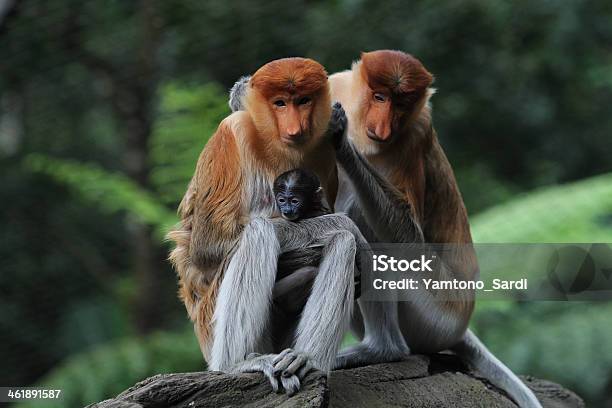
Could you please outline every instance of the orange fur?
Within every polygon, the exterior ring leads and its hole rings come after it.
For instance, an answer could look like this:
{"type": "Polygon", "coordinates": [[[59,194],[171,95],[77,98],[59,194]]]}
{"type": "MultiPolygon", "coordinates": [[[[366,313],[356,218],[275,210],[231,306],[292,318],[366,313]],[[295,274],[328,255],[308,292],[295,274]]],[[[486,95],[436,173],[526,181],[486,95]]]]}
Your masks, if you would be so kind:
{"type": "Polygon", "coordinates": [[[327,83],[327,74],[323,67],[317,62],[313,60],[305,58],[285,58],[268,63],[255,72],[250,81],[251,86],[267,99],[279,93],[286,93],[293,94],[297,93],[314,94],[323,89],[327,83]]]}
{"type": "Polygon", "coordinates": [[[362,68],[361,72],[369,87],[374,91],[387,90],[391,93],[393,101],[396,106],[411,107],[420,99],[423,97],[426,90],[431,84],[433,80],[433,76],[428,72],[419,60],[408,54],[399,51],[385,50],[361,53],[361,58],[362,68]]]}
{"type": "Polygon", "coordinates": [[[289,157],[300,161],[303,155],[322,142],[321,138],[325,133],[331,114],[331,102],[327,74],[323,67],[315,61],[304,58],[287,58],[270,62],[258,70],[252,77],[250,81],[250,86],[244,99],[245,105],[257,130],[251,145],[256,146],[255,152],[262,158],[273,161],[289,157]],[[279,143],[280,135],[277,118],[274,112],[270,107],[271,98],[279,96],[291,97],[296,95],[306,95],[312,97],[313,101],[312,111],[307,125],[309,138],[304,145],[299,146],[299,149],[279,143]]]}
{"type": "Polygon", "coordinates": [[[209,141],[199,158],[194,176],[179,207],[179,214],[182,221],[178,228],[168,234],[168,238],[175,242],[176,246],[169,256],[179,275],[179,296],[186,306],[189,316],[195,323],[195,329],[203,351],[210,335],[210,323],[214,310],[214,301],[220,285],[220,265],[238,236],[242,227],[239,222],[242,204],[242,176],[238,158],[238,148],[228,123],[224,120],[209,141]]]}
{"type": "Polygon", "coordinates": [[[271,62],[262,67],[253,77],[245,99],[247,111],[236,112],[224,119],[200,155],[194,176],[179,207],[180,224],[167,235],[176,245],[169,258],[177,271],[179,278],[179,296],[184,303],[191,319],[203,353],[206,358],[212,344],[211,339],[213,325],[211,321],[224,271],[243,228],[254,212],[260,216],[271,216],[275,205],[270,195],[273,181],[281,173],[297,167],[306,167],[318,174],[324,188],[335,193],[337,184],[334,150],[323,136],[331,115],[331,107],[327,77],[323,67],[314,61],[301,58],[291,58],[271,62]],[[270,92],[279,91],[313,95],[307,144],[299,145],[286,145],[280,140],[279,131],[268,96],[270,92]]]}

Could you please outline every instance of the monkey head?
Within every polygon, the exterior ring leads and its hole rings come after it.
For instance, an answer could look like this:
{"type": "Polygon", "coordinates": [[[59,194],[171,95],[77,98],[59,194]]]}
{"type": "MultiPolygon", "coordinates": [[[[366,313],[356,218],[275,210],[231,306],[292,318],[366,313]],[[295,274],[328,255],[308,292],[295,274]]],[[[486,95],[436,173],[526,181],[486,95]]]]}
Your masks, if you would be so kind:
{"type": "Polygon", "coordinates": [[[400,137],[406,127],[422,109],[426,103],[430,94],[428,89],[433,80],[433,76],[428,72],[420,61],[412,56],[403,52],[388,50],[380,50],[361,54],[361,60],[353,66],[354,75],[360,91],[358,94],[360,114],[356,115],[360,120],[353,125],[357,128],[356,136],[364,140],[357,141],[366,144],[370,147],[366,150],[375,153],[391,145],[394,140],[400,137]]]}
{"type": "Polygon", "coordinates": [[[304,169],[295,169],[283,173],[274,180],[273,187],[273,191],[276,203],[281,213],[281,216],[287,220],[294,221],[305,218],[310,218],[315,212],[319,212],[323,208],[322,201],[322,189],[318,177],[313,173],[304,169]]]}
{"type": "Polygon", "coordinates": [[[283,58],[266,64],[256,71],[251,78],[245,99],[246,108],[250,113],[258,130],[262,133],[279,141],[281,145],[288,148],[303,149],[314,144],[324,133],[331,114],[331,107],[327,74],[324,68],[316,61],[305,58],[283,58]]]}

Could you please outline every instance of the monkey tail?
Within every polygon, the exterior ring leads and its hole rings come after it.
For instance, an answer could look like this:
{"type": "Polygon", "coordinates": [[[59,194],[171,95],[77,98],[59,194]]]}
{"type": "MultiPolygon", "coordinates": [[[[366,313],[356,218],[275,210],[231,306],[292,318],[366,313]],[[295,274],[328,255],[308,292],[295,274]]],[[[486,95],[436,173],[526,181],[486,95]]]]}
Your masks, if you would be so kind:
{"type": "Polygon", "coordinates": [[[451,348],[470,365],[482,374],[489,381],[509,394],[512,399],[522,408],[542,408],[542,406],[533,392],[507,367],[489,351],[483,343],[477,338],[475,334],[468,329],[463,338],[457,345],[451,348]]]}

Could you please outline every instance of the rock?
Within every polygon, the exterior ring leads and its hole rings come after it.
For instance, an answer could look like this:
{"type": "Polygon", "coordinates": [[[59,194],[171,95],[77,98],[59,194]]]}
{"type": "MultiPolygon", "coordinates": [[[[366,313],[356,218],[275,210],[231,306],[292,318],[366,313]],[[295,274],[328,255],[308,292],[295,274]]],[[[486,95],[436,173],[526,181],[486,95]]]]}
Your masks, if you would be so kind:
{"type": "MultiPolygon", "coordinates": [[[[374,365],[360,368],[333,371],[328,379],[323,372],[313,371],[304,380],[301,391],[290,398],[283,394],[273,393],[267,381],[262,374],[225,374],[218,372],[206,372],[175,374],[160,374],[138,383],[113,399],[90,405],[89,408],[206,407],[260,407],[309,408],[330,407],[334,408],[419,407],[474,407],[499,408],[516,406],[503,392],[466,368],[456,356],[448,354],[438,354],[430,356],[415,355],[403,362],[374,365]]],[[[544,407],[556,408],[585,407],[584,402],[575,394],[554,383],[525,376],[522,380],[535,392],[544,407]]]]}

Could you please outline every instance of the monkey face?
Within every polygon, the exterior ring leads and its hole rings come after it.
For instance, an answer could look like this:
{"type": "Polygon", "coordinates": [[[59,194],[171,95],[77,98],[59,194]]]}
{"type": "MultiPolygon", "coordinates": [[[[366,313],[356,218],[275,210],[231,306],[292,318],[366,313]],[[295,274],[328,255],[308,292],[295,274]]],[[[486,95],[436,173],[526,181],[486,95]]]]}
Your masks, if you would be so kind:
{"type": "Polygon", "coordinates": [[[376,153],[389,147],[398,135],[405,134],[404,130],[411,121],[414,112],[419,111],[428,98],[427,90],[433,80],[433,76],[427,71],[420,61],[408,54],[399,51],[387,50],[381,50],[362,54],[357,74],[362,92],[362,112],[357,121],[361,123],[359,134],[363,135],[364,143],[368,145],[368,151],[376,153]]]}
{"type": "Polygon", "coordinates": [[[279,134],[281,141],[289,146],[302,145],[308,141],[310,131],[309,126],[313,108],[313,98],[308,95],[293,95],[286,94],[282,95],[277,95],[270,100],[272,110],[275,116],[279,134]]]}
{"type": "Polygon", "coordinates": [[[312,146],[312,142],[325,133],[331,112],[331,105],[327,75],[323,67],[316,61],[304,58],[285,58],[267,63],[254,73],[249,82],[251,91],[247,97],[247,109],[251,114],[257,127],[267,135],[274,131],[276,137],[282,146],[302,151],[312,146]],[[266,115],[260,115],[264,110],[266,115]]]}
{"type": "Polygon", "coordinates": [[[392,132],[393,116],[394,111],[390,97],[386,92],[380,91],[370,91],[369,94],[368,108],[365,117],[365,129],[367,137],[371,140],[377,143],[386,143],[391,141],[392,132]]]}
{"type": "Polygon", "coordinates": [[[308,218],[308,215],[313,211],[321,208],[321,189],[318,177],[313,173],[305,169],[295,169],[286,172],[277,177],[273,184],[273,191],[276,203],[280,211],[283,218],[292,221],[296,221],[303,218],[308,218]]]}
{"type": "Polygon", "coordinates": [[[276,195],[276,201],[281,213],[281,216],[286,219],[291,221],[295,221],[302,218],[303,199],[297,195],[295,195],[290,192],[286,193],[280,193],[276,195]]]}

